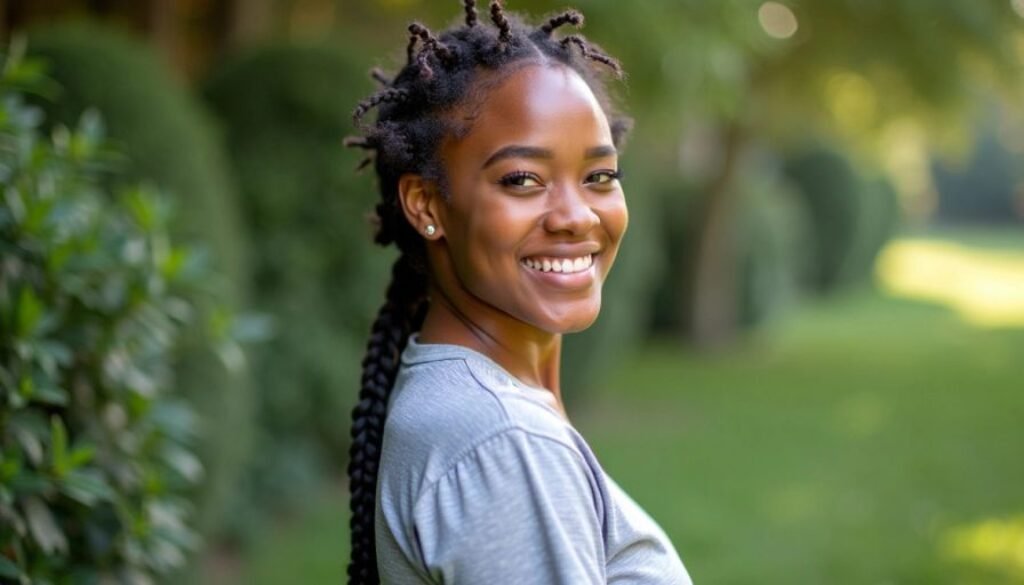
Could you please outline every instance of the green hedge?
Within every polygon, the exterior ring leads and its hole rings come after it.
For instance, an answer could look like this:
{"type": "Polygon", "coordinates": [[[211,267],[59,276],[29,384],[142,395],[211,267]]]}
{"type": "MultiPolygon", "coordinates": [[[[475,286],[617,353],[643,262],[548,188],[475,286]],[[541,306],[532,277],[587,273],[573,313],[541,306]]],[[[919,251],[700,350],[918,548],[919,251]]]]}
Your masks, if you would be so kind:
{"type": "MultiPolygon", "coordinates": [[[[55,100],[38,100],[55,122],[68,124],[77,119],[86,108],[96,108],[106,120],[110,137],[127,156],[126,180],[154,180],[173,198],[176,214],[171,233],[183,241],[201,241],[212,269],[203,286],[214,291],[230,310],[242,304],[248,279],[234,186],[221,147],[206,115],[192,96],[173,79],[157,55],[143,43],[107,27],[85,23],[76,23],[29,30],[29,53],[44,59],[62,90],[55,100]]],[[[252,419],[248,384],[241,374],[229,372],[218,358],[194,341],[203,334],[195,329],[190,333],[195,349],[182,357],[178,373],[179,386],[198,408],[206,425],[200,453],[210,472],[200,497],[203,533],[214,531],[223,521],[224,511],[234,495],[238,478],[248,454],[252,419]]],[[[227,320],[219,326],[229,327],[227,320]]]]}
{"type": "Polygon", "coordinates": [[[742,192],[739,216],[740,251],[738,261],[739,279],[738,284],[739,320],[742,327],[748,328],[766,323],[781,315],[799,298],[801,277],[814,257],[811,252],[810,227],[807,214],[798,194],[769,169],[761,169],[756,173],[749,173],[739,178],[739,188],[742,192]]]}
{"type": "Polygon", "coordinates": [[[42,112],[26,104],[13,88],[40,79],[39,64],[12,59],[4,64],[0,93],[0,348],[0,581],[7,583],[142,583],[180,567],[198,542],[185,492],[202,477],[203,467],[190,449],[197,436],[192,408],[172,395],[171,367],[176,344],[194,307],[180,297],[181,287],[200,276],[189,252],[167,238],[167,202],[148,189],[133,187],[113,192],[107,189],[111,159],[104,150],[101,125],[95,113],[86,115],[74,133],[58,127],[51,140],[41,133],[42,112]]]}
{"type": "MultiPolygon", "coordinates": [[[[808,218],[798,194],[768,165],[749,165],[741,168],[732,182],[733,196],[737,198],[736,224],[736,305],[738,323],[741,328],[749,329],[777,317],[799,297],[801,277],[812,257],[809,251],[808,218]]],[[[649,332],[658,335],[674,335],[678,337],[690,327],[690,318],[684,313],[685,301],[692,293],[693,258],[699,226],[695,220],[702,201],[696,186],[679,183],[666,185],[660,189],[660,245],[664,266],[652,297],[653,309],[649,332]]]]}
{"type": "Polygon", "coordinates": [[[797,191],[810,219],[812,259],[804,276],[805,283],[811,290],[824,293],[869,280],[878,252],[895,230],[900,220],[900,212],[896,194],[890,183],[883,179],[862,176],[841,153],[827,148],[815,147],[789,155],[783,166],[784,174],[797,191]]]}
{"type": "Polygon", "coordinates": [[[1024,223],[1024,194],[1019,186],[1024,182],[1024,156],[1006,145],[1005,138],[1000,135],[998,115],[990,114],[990,118],[979,123],[975,131],[976,136],[970,151],[963,160],[955,161],[932,155],[931,168],[937,198],[936,219],[946,222],[1006,223],[1012,222],[1024,223]]]}
{"type": "MultiPolygon", "coordinates": [[[[740,326],[748,329],[772,318],[805,293],[823,294],[870,281],[876,257],[899,223],[900,215],[896,192],[886,180],[861,174],[837,151],[814,146],[786,154],[777,170],[773,164],[750,163],[739,169],[732,183],[738,198],[737,212],[737,313],[740,326]]],[[[692,283],[686,282],[693,268],[686,264],[693,255],[696,226],[692,220],[699,200],[694,188],[685,185],[661,189],[662,247],[666,252],[664,269],[653,298],[654,316],[650,327],[655,334],[674,334],[690,326],[679,308],[692,283]]]]}
{"type": "Polygon", "coordinates": [[[347,460],[349,414],[357,392],[362,358],[371,321],[381,303],[393,252],[374,245],[367,217],[378,195],[369,173],[357,176],[355,169],[362,154],[342,147],[342,137],[352,133],[351,110],[373,87],[360,51],[327,44],[280,44],[261,47],[236,56],[214,71],[203,87],[206,101],[219,116],[240,188],[242,207],[253,258],[255,306],[275,317],[275,338],[259,349],[253,363],[260,397],[261,460],[250,485],[252,497],[280,504],[301,496],[328,470],[340,474],[347,460]]]}

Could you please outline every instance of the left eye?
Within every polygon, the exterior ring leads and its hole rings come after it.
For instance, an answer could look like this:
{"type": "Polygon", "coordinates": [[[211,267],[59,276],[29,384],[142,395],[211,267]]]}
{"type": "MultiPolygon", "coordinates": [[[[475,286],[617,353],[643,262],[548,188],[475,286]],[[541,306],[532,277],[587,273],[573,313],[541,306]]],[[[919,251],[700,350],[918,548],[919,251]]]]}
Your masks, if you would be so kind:
{"type": "Polygon", "coordinates": [[[499,183],[507,187],[535,187],[541,184],[539,179],[531,173],[521,171],[517,171],[500,178],[499,183]]]}
{"type": "Polygon", "coordinates": [[[622,175],[620,171],[604,170],[595,172],[588,176],[587,181],[588,183],[603,184],[607,184],[612,182],[621,178],[622,175]]]}

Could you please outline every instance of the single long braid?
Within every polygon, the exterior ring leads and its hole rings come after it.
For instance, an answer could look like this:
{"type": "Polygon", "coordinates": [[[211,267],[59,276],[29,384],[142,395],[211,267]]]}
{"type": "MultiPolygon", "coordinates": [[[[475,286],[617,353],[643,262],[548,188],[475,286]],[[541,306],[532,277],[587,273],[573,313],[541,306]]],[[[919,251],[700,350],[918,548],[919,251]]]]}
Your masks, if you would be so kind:
{"type": "Polygon", "coordinates": [[[386,299],[372,327],[366,353],[362,363],[363,371],[359,400],[352,413],[352,420],[349,472],[350,505],[352,516],[350,521],[352,557],[348,570],[349,582],[353,584],[377,585],[379,581],[376,561],[374,515],[376,485],[387,405],[400,364],[400,356],[412,332],[420,328],[425,308],[426,284],[425,275],[417,271],[410,262],[409,256],[404,254],[394,263],[391,282],[387,290],[386,299]]]}
{"type": "Polygon", "coordinates": [[[614,143],[619,146],[629,128],[629,119],[615,112],[595,62],[620,75],[619,64],[576,34],[559,40],[553,37],[556,29],[567,24],[581,26],[584,17],[572,9],[548,19],[541,27],[529,28],[515,15],[506,13],[500,0],[490,1],[490,16],[498,35],[480,25],[475,0],[462,0],[466,24],[435,34],[419,23],[410,24],[406,65],[391,79],[378,69],[370,74],[383,88],[357,105],[352,118],[365,135],[347,138],[344,144],[372,152],[360,167],[373,161],[378,178],[381,198],[370,217],[376,224],[375,242],[385,247],[394,243],[402,253],[394,265],[385,301],[373,325],[362,366],[363,370],[358,402],[352,412],[352,440],[348,470],[351,494],[351,557],[348,569],[349,585],[379,585],[375,540],[376,490],[388,400],[400,366],[400,356],[411,334],[420,329],[425,315],[428,274],[423,236],[406,220],[399,200],[398,181],[403,173],[416,173],[446,185],[436,146],[447,136],[465,130],[450,119],[449,112],[470,100],[480,70],[515,71],[508,65],[523,61],[561,64],[575,70],[591,87],[608,116],[614,143]],[[363,125],[363,116],[377,107],[377,122],[363,125]]]}

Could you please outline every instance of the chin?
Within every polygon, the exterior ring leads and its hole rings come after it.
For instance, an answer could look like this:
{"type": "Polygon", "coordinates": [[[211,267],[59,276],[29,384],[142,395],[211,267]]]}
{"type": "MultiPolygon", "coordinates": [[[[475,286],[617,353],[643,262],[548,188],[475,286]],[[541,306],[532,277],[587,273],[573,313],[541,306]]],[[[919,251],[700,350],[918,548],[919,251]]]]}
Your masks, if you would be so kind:
{"type": "Polygon", "coordinates": [[[596,307],[583,311],[575,311],[571,314],[552,316],[547,320],[546,326],[542,326],[541,328],[551,333],[561,334],[581,332],[589,328],[597,320],[600,310],[599,302],[596,307]]]}
{"type": "Polygon", "coordinates": [[[566,334],[578,333],[586,330],[590,328],[593,323],[596,322],[596,317],[588,321],[587,323],[567,328],[561,333],[566,334]]]}

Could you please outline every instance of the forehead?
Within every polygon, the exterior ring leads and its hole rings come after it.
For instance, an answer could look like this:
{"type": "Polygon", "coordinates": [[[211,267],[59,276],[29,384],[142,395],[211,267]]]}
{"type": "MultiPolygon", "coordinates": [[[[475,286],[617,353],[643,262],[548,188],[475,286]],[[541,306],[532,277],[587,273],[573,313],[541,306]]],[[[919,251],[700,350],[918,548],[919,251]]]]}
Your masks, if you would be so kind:
{"type": "Polygon", "coordinates": [[[586,82],[573,69],[560,65],[530,64],[499,78],[483,77],[478,83],[472,105],[464,106],[455,116],[468,124],[466,132],[448,138],[443,149],[447,155],[454,155],[462,150],[488,156],[484,150],[504,144],[527,144],[550,141],[554,137],[565,138],[567,133],[578,141],[581,151],[591,146],[612,143],[608,120],[598,100],[586,82]]]}

